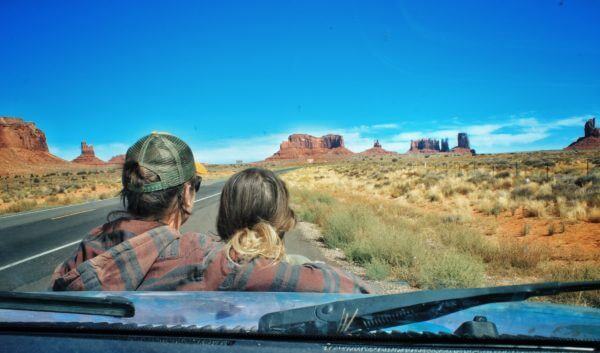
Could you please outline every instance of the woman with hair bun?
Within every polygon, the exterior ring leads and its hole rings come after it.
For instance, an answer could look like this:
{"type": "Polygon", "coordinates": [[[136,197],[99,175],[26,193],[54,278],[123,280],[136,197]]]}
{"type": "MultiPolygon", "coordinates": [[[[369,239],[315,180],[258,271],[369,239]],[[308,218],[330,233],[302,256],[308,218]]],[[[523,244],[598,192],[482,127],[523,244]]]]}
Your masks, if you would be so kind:
{"type": "Polygon", "coordinates": [[[328,292],[351,292],[368,293],[367,288],[355,277],[323,263],[312,263],[305,257],[298,255],[285,255],[284,235],[296,225],[295,215],[289,204],[289,193],[284,182],[268,169],[250,168],[236,174],[229,179],[223,188],[217,222],[218,234],[224,244],[222,249],[215,257],[214,261],[226,269],[230,281],[220,289],[266,291],[305,291],[328,292]]]}

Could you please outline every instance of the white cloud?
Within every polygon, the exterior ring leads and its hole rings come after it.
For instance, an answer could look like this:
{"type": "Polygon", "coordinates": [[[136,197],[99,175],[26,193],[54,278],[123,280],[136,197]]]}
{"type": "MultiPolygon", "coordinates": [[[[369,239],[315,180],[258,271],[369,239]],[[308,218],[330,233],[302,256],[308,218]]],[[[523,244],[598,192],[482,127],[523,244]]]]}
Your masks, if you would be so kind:
{"type": "Polygon", "coordinates": [[[394,123],[389,123],[387,124],[378,124],[372,125],[372,128],[375,129],[398,129],[399,127],[399,125],[394,123]]]}
{"type": "Polygon", "coordinates": [[[280,143],[287,139],[290,134],[282,133],[271,134],[246,138],[227,139],[209,146],[200,146],[192,144],[192,148],[195,158],[199,161],[212,164],[223,163],[233,163],[239,160],[246,162],[260,161],[270,156],[278,150],[280,143]]]}
{"type": "Polygon", "coordinates": [[[572,127],[574,126],[583,127],[584,123],[589,119],[593,117],[594,116],[588,115],[584,115],[586,116],[575,116],[555,121],[552,125],[554,127],[572,127]]]}

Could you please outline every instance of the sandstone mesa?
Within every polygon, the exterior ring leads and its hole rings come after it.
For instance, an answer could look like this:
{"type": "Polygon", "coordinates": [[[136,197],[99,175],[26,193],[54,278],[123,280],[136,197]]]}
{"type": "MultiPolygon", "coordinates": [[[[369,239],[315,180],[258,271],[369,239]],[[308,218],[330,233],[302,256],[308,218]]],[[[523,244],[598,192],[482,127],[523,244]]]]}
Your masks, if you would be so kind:
{"type": "Polygon", "coordinates": [[[333,159],[354,155],[354,153],[346,148],[344,144],[343,136],[340,135],[330,134],[320,137],[316,137],[308,134],[293,134],[288,137],[288,140],[281,143],[279,150],[266,160],[268,161],[281,160],[305,160],[310,159],[314,160],[333,159]]]}

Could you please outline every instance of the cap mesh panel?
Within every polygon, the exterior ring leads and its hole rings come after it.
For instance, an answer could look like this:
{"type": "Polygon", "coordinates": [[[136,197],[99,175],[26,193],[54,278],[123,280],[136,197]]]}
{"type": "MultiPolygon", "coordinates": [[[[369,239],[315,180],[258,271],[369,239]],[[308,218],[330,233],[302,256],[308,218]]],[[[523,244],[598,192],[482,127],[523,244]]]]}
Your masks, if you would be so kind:
{"type": "Polygon", "coordinates": [[[144,137],[134,144],[127,152],[126,160],[136,160],[142,166],[148,169],[158,175],[159,181],[146,184],[141,188],[136,188],[130,185],[126,187],[132,191],[147,192],[162,190],[180,185],[191,179],[195,175],[196,171],[193,154],[191,150],[187,144],[173,135],[161,133],[159,134],[155,133],[144,137]]]}

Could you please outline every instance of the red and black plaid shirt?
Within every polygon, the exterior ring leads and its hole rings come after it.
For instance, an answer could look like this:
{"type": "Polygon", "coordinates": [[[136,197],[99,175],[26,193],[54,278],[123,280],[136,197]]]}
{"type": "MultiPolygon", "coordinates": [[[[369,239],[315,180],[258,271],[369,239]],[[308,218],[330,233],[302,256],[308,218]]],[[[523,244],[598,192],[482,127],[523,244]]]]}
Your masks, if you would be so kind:
{"type": "Polygon", "coordinates": [[[368,289],[357,277],[322,263],[295,265],[284,262],[273,263],[265,259],[256,259],[247,264],[239,265],[228,260],[223,249],[223,244],[217,237],[193,233],[182,234],[168,226],[155,222],[123,219],[95,229],[83,240],[73,256],[56,269],[52,278],[51,289],[57,291],[94,290],[131,291],[135,290],[164,291],[176,290],[205,291],[227,290],[238,291],[286,291],[368,293],[368,289]]]}

